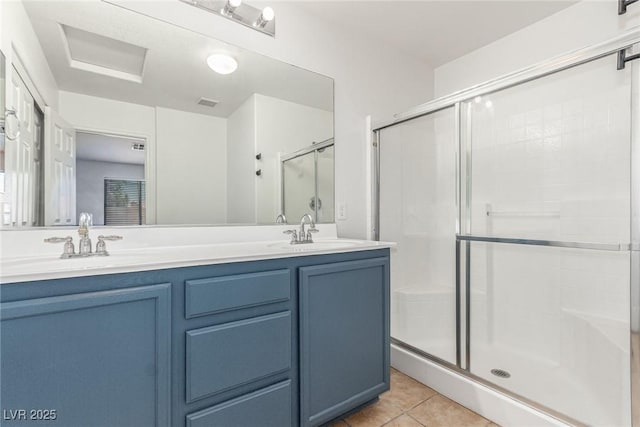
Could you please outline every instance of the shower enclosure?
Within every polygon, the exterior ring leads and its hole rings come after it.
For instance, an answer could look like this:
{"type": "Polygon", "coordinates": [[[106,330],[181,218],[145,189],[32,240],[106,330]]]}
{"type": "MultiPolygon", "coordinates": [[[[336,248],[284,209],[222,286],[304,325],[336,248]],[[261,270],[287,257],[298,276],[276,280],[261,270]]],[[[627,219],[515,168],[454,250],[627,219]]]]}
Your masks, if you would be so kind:
{"type": "Polygon", "coordinates": [[[393,343],[569,423],[608,426],[639,425],[638,338],[640,319],[640,174],[639,65],[631,61],[618,68],[618,54],[640,40],[640,33],[632,32],[611,41],[418,107],[375,130],[377,180],[377,238],[399,243],[391,261],[391,331],[393,343]]]}
{"type": "Polygon", "coordinates": [[[291,220],[299,220],[305,213],[311,213],[316,223],[329,223],[334,221],[334,140],[332,138],[281,157],[281,175],[282,179],[281,200],[281,213],[291,220]]]}

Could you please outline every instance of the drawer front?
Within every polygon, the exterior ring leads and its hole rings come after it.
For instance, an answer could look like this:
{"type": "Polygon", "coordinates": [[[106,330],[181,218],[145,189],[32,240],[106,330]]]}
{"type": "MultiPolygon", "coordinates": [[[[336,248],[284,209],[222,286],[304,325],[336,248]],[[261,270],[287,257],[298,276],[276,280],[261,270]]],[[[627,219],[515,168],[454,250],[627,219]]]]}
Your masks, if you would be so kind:
{"type": "Polygon", "coordinates": [[[191,402],[290,369],[292,356],[291,347],[291,311],[279,313],[188,331],[186,338],[186,401],[191,402]]]}
{"type": "Polygon", "coordinates": [[[292,425],[291,390],[291,381],[285,381],[209,408],[187,415],[187,427],[227,427],[231,426],[254,427],[286,427],[292,425]]]}
{"type": "Polygon", "coordinates": [[[185,315],[187,319],[235,309],[250,307],[289,300],[290,298],[291,275],[289,269],[228,276],[186,281],[185,292],[185,315]]]}

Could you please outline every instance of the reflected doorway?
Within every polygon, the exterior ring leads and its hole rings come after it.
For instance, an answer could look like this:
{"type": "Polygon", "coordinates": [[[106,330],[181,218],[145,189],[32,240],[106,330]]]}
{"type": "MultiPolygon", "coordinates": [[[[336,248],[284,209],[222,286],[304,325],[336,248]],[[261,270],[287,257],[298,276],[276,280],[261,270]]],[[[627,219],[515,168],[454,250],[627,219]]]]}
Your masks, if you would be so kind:
{"type": "Polygon", "coordinates": [[[76,176],[77,212],[90,212],[93,217],[93,225],[119,226],[126,225],[146,225],[146,184],[145,180],[146,140],[142,138],[93,132],[77,131],[77,172],[76,176]]]}

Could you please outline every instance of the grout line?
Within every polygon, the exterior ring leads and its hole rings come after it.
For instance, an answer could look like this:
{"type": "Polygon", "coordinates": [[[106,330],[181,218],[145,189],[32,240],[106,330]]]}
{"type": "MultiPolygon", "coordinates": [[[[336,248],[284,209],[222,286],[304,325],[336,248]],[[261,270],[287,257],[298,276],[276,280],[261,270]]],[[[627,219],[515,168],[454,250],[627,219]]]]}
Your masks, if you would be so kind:
{"type": "Polygon", "coordinates": [[[415,421],[422,426],[426,426],[414,417],[411,414],[407,413],[406,415],[411,418],[411,419],[415,421]]]}

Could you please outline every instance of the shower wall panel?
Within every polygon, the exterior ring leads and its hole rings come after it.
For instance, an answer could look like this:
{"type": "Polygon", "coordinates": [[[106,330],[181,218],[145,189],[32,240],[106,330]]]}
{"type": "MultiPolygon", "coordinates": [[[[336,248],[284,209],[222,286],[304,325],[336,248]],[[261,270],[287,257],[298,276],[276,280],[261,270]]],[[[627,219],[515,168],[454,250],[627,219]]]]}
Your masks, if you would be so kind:
{"type": "Polygon", "coordinates": [[[391,331],[392,337],[448,362],[456,364],[455,245],[456,223],[458,212],[456,201],[457,143],[455,136],[455,108],[449,108],[381,131],[380,159],[380,239],[398,242],[398,248],[392,253],[391,272],[392,282],[391,331]]]}
{"type": "Polygon", "coordinates": [[[573,68],[463,103],[464,119],[467,130],[465,144],[470,150],[468,199],[470,208],[470,234],[476,236],[553,241],[576,247],[582,244],[610,245],[611,251],[522,245],[509,243],[471,243],[470,276],[470,371],[511,391],[588,425],[630,425],[630,302],[631,146],[631,68],[617,71],[615,54],[573,68]],[[506,370],[512,375],[506,379],[492,374],[492,369],[506,370]]]}

